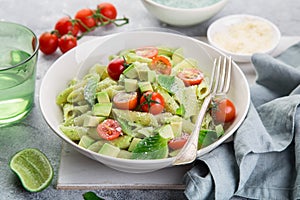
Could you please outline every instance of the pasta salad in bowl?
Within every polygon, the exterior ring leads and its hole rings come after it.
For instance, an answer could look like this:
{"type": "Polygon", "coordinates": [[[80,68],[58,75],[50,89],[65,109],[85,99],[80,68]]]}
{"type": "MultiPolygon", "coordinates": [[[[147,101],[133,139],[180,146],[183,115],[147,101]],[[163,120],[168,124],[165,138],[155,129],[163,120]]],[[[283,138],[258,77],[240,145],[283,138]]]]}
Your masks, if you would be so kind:
{"type": "MultiPolygon", "coordinates": [[[[194,129],[194,124],[204,98],[209,94],[209,82],[213,59],[221,55],[219,51],[200,41],[184,36],[170,33],[146,31],[142,31],[117,34],[103,38],[96,38],[77,47],[57,60],[49,70],[43,80],[40,93],[40,105],[46,121],[55,133],[81,153],[110,167],[124,172],[139,173],[154,171],[163,168],[172,166],[172,160],[181,149],[194,129]]],[[[233,63],[232,79],[230,91],[226,97],[213,101],[207,112],[199,134],[198,149],[198,157],[212,150],[228,139],[240,125],[246,115],[250,100],[249,89],[246,79],[237,65],[233,63]],[[224,105],[230,112],[224,114],[224,105]]]]}

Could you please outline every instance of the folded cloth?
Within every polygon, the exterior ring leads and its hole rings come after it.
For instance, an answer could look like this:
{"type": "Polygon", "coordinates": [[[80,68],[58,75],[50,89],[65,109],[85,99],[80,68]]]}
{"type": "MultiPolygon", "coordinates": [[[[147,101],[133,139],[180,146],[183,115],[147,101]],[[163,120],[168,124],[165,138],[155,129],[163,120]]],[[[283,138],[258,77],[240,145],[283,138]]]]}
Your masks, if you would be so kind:
{"type": "Polygon", "coordinates": [[[276,199],[281,200],[300,199],[300,109],[298,105],[300,104],[300,42],[289,48],[284,52],[275,58],[265,54],[256,54],[252,56],[252,61],[257,73],[257,78],[255,84],[250,87],[251,99],[251,103],[247,116],[242,124],[235,133],[233,141],[228,143],[224,143],[209,153],[197,158],[192,169],[185,174],[184,181],[186,185],[185,194],[187,198],[192,200],[211,199],[221,200],[236,199],[276,199]]]}

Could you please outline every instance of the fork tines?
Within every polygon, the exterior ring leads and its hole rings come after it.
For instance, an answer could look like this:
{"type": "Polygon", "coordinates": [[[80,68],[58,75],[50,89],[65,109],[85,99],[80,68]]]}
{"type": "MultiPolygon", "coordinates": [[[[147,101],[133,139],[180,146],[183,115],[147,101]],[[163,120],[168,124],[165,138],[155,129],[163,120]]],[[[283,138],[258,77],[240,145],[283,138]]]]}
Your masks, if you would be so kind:
{"type": "Polygon", "coordinates": [[[210,89],[213,96],[216,95],[222,95],[226,94],[229,90],[230,86],[231,72],[232,61],[231,57],[225,57],[222,59],[221,55],[217,60],[217,57],[214,61],[213,69],[212,72],[211,79],[216,81],[211,81],[210,89]]]}

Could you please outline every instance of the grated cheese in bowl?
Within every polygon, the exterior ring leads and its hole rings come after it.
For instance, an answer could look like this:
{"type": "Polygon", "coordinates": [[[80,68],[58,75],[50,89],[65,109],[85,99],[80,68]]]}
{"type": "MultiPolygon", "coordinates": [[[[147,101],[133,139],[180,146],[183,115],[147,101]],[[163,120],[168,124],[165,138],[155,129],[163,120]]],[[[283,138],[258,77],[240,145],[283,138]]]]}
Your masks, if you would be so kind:
{"type": "Polygon", "coordinates": [[[280,37],[280,33],[276,26],[270,22],[264,19],[252,16],[244,15],[240,16],[234,15],[233,17],[231,16],[219,20],[212,24],[208,31],[208,39],[211,44],[216,47],[228,54],[232,54],[231,56],[237,61],[249,61],[252,54],[255,53],[268,53],[272,51],[277,45],[279,41],[280,37]],[[244,58],[238,57],[238,55],[244,56],[244,58]]]}

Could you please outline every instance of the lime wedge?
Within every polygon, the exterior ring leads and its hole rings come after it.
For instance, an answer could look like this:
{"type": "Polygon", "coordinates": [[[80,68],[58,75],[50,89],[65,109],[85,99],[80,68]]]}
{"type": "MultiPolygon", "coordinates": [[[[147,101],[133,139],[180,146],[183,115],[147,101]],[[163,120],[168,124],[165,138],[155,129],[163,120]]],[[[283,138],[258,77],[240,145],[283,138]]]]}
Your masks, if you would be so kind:
{"type": "Polygon", "coordinates": [[[25,189],[31,192],[38,192],[43,190],[48,187],[51,182],[53,178],[53,169],[47,157],[40,150],[32,148],[27,148],[16,153],[12,158],[10,162],[10,167],[12,171],[16,173],[25,189]]]}

